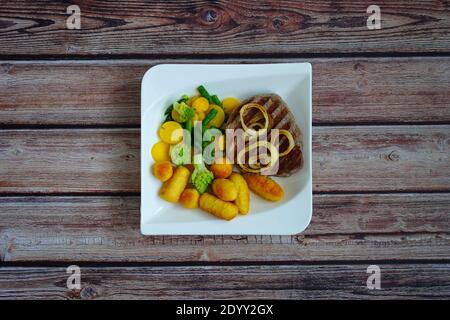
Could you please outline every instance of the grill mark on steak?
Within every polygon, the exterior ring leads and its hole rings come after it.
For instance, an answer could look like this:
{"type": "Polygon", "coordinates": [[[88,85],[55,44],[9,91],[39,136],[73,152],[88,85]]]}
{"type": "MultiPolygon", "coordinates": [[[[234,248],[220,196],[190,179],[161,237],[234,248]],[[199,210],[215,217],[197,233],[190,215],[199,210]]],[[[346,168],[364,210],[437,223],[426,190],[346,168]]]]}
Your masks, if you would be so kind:
{"type": "MultiPolygon", "coordinates": [[[[259,95],[247,100],[239,107],[234,110],[229,117],[228,122],[221,128],[226,129],[235,129],[242,128],[240,121],[239,112],[243,105],[252,102],[259,104],[265,108],[272,119],[272,129],[283,129],[290,132],[294,140],[295,145],[289,154],[279,159],[279,171],[274,175],[281,176],[290,176],[299,170],[303,166],[302,147],[303,145],[301,132],[296,123],[292,113],[286,103],[277,94],[271,94],[267,95],[259,95]]],[[[279,151],[282,152],[289,146],[289,141],[284,135],[280,135],[278,143],[279,145],[279,151]]],[[[244,118],[245,122],[248,123],[250,119],[260,111],[252,109],[249,110],[244,118]]],[[[270,131],[267,136],[270,137],[270,131]]],[[[236,150],[233,151],[235,154],[236,150]]]]}
{"type": "Polygon", "coordinates": [[[273,120],[273,128],[278,128],[280,123],[284,120],[287,121],[286,115],[288,114],[288,110],[286,109],[279,108],[280,111],[273,120]]]}
{"type": "Polygon", "coordinates": [[[268,100],[265,104],[265,106],[264,106],[268,113],[272,115],[276,110],[276,109],[278,106],[272,99],[268,99],[268,100]]]}

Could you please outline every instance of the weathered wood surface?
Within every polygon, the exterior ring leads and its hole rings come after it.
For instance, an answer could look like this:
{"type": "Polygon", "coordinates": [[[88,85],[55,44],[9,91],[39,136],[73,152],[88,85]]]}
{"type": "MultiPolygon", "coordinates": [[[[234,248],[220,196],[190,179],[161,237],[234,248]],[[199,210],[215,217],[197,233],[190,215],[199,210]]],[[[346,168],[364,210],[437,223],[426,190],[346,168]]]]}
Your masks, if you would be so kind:
{"type": "MultiPolygon", "coordinates": [[[[131,125],[135,126],[140,124],[140,85],[143,74],[149,67],[162,63],[246,63],[287,62],[283,59],[225,59],[219,60],[131,60],[93,61],[0,61],[0,125],[131,125]]],[[[450,57],[422,58],[363,58],[288,60],[292,62],[309,61],[313,66],[313,122],[319,124],[332,124],[409,123],[448,123],[450,119],[450,57]]]]}
{"type": "Polygon", "coordinates": [[[0,15],[0,299],[45,298],[65,299],[174,298],[294,299],[365,298],[450,298],[450,57],[450,6],[448,1],[416,0],[380,1],[383,29],[370,31],[366,26],[368,1],[203,1],[70,1],[1,1],[0,15]],[[140,153],[139,129],[140,117],[140,83],[145,70],[159,63],[258,63],[310,61],[313,66],[313,121],[317,126],[313,130],[313,165],[314,211],[312,223],[304,233],[294,236],[142,236],[139,231],[140,153]],[[82,263],[82,291],[67,291],[65,264],[82,263]],[[66,30],[66,6],[80,4],[83,30],[66,30]],[[381,263],[382,290],[366,289],[367,265],[381,263]],[[225,266],[199,265],[208,262],[230,264],[225,266]],[[87,60],[98,58],[127,58],[123,60],[87,60]],[[43,60],[60,57],[68,60],[43,60]]]}
{"type": "MultiPolygon", "coordinates": [[[[313,131],[313,187],[315,192],[358,191],[450,191],[450,155],[449,151],[450,133],[450,125],[437,126],[376,126],[346,127],[315,127],[313,131]]],[[[140,142],[138,129],[53,129],[51,130],[1,130],[0,135],[0,193],[34,193],[111,192],[140,192],[140,142]]]]}
{"type": "Polygon", "coordinates": [[[387,126],[373,127],[368,126],[356,127],[325,127],[313,128],[313,190],[324,192],[342,191],[390,191],[403,190],[409,191],[444,190],[448,191],[450,186],[450,126],[421,126],[391,127],[387,126]]]}
{"type": "Polygon", "coordinates": [[[138,129],[76,130],[8,130],[0,131],[0,157],[2,164],[0,168],[0,192],[35,192],[39,193],[58,192],[115,192],[119,191],[128,192],[138,192],[140,188],[139,164],[140,164],[140,138],[138,129]]]}
{"type": "Polygon", "coordinates": [[[0,197],[0,261],[128,261],[169,262],[234,261],[340,261],[371,260],[450,259],[450,194],[391,194],[359,195],[314,195],[314,220],[305,232],[297,236],[165,236],[146,237],[141,235],[139,229],[139,197],[0,197]]]}
{"type": "Polygon", "coordinates": [[[131,3],[124,1],[87,1],[76,0],[69,2],[28,0],[24,1],[3,1],[0,10],[0,55],[121,55],[125,54],[140,55],[181,55],[204,54],[215,55],[328,53],[409,52],[450,52],[450,24],[449,5],[447,1],[416,0],[405,0],[397,1],[381,0],[376,3],[382,9],[382,30],[367,30],[367,20],[369,15],[366,11],[370,3],[361,0],[325,1],[279,1],[275,2],[254,0],[238,1],[148,1],[138,0],[131,3]],[[81,30],[68,30],[66,24],[67,17],[66,8],[73,4],[81,5],[81,30]]]}
{"type": "Polygon", "coordinates": [[[450,295],[450,264],[409,264],[401,265],[383,264],[379,265],[381,272],[381,290],[368,290],[366,283],[368,277],[367,270],[368,265],[301,265],[237,266],[182,266],[160,267],[105,267],[99,268],[81,267],[81,290],[68,290],[66,284],[68,276],[64,267],[50,268],[26,268],[8,267],[0,268],[0,299],[81,299],[85,300],[100,299],[258,299],[403,299],[448,299],[450,295]]]}

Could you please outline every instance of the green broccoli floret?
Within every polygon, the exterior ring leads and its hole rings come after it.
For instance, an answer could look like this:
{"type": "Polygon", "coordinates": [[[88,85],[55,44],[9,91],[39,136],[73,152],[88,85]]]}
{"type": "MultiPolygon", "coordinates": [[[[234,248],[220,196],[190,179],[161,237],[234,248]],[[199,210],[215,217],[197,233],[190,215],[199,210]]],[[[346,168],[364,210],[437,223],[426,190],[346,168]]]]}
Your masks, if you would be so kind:
{"type": "Polygon", "coordinates": [[[181,102],[187,102],[189,100],[189,96],[187,94],[183,94],[179,100],[178,99],[179,104],[181,102]]]}
{"type": "Polygon", "coordinates": [[[193,118],[195,114],[195,113],[194,109],[189,107],[185,102],[175,102],[173,105],[173,107],[178,113],[180,117],[181,122],[185,122],[193,118]]]}
{"type": "Polygon", "coordinates": [[[180,143],[173,145],[170,146],[170,156],[173,164],[178,165],[184,165],[191,162],[191,147],[183,142],[180,142],[180,143]]]}
{"type": "Polygon", "coordinates": [[[203,194],[214,179],[213,173],[207,169],[203,161],[201,153],[194,156],[194,170],[191,176],[191,182],[200,194],[203,194]]]}

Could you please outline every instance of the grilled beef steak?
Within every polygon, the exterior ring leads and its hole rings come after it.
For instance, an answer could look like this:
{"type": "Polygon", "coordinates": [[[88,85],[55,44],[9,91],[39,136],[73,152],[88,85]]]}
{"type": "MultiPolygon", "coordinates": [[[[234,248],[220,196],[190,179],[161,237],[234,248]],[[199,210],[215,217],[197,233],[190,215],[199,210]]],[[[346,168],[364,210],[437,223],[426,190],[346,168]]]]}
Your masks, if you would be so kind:
{"type": "MultiPolygon", "coordinates": [[[[289,176],[300,170],[303,165],[302,148],[302,137],[301,132],[295,121],[294,117],[287,105],[282,99],[281,97],[275,94],[270,94],[266,95],[258,95],[244,102],[241,106],[237,108],[231,113],[227,122],[223,127],[223,129],[235,129],[242,128],[239,113],[241,107],[249,102],[256,103],[264,107],[272,120],[272,129],[284,129],[290,132],[294,140],[295,144],[294,148],[286,155],[280,158],[279,163],[279,168],[275,176],[289,176]]],[[[280,134],[279,142],[280,146],[279,147],[280,152],[287,149],[289,145],[288,139],[284,136],[280,134]]],[[[255,110],[250,110],[245,116],[244,120],[246,124],[259,111],[255,110]]]]}

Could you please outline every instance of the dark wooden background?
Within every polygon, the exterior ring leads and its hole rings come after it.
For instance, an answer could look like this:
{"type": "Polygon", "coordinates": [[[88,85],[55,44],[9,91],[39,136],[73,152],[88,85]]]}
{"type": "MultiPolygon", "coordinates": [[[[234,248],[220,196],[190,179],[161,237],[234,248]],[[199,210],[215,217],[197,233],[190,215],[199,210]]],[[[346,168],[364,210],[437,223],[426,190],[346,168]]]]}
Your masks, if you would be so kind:
{"type": "Polygon", "coordinates": [[[367,30],[367,8],[374,1],[253,1],[106,1],[1,1],[0,12],[0,298],[242,298],[450,298],[450,2],[425,0],[377,1],[382,13],[382,30],[367,30]],[[140,82],[145,70],[159,63],[251,63],[309,61],[313,64],[313,169],[314,207],[312,223],[304,233],[294,236],[141,236],[139,230],[140,82]],[[66,266],[77,263],[82,269],[82,290],[66,290],[66,266]],[[66,6],[77,3],[81,9],[81,30],[66,30],[66,6]],[[367,267],[373,264],[381,266],[381,290],[366,289],[367,267]]]}

